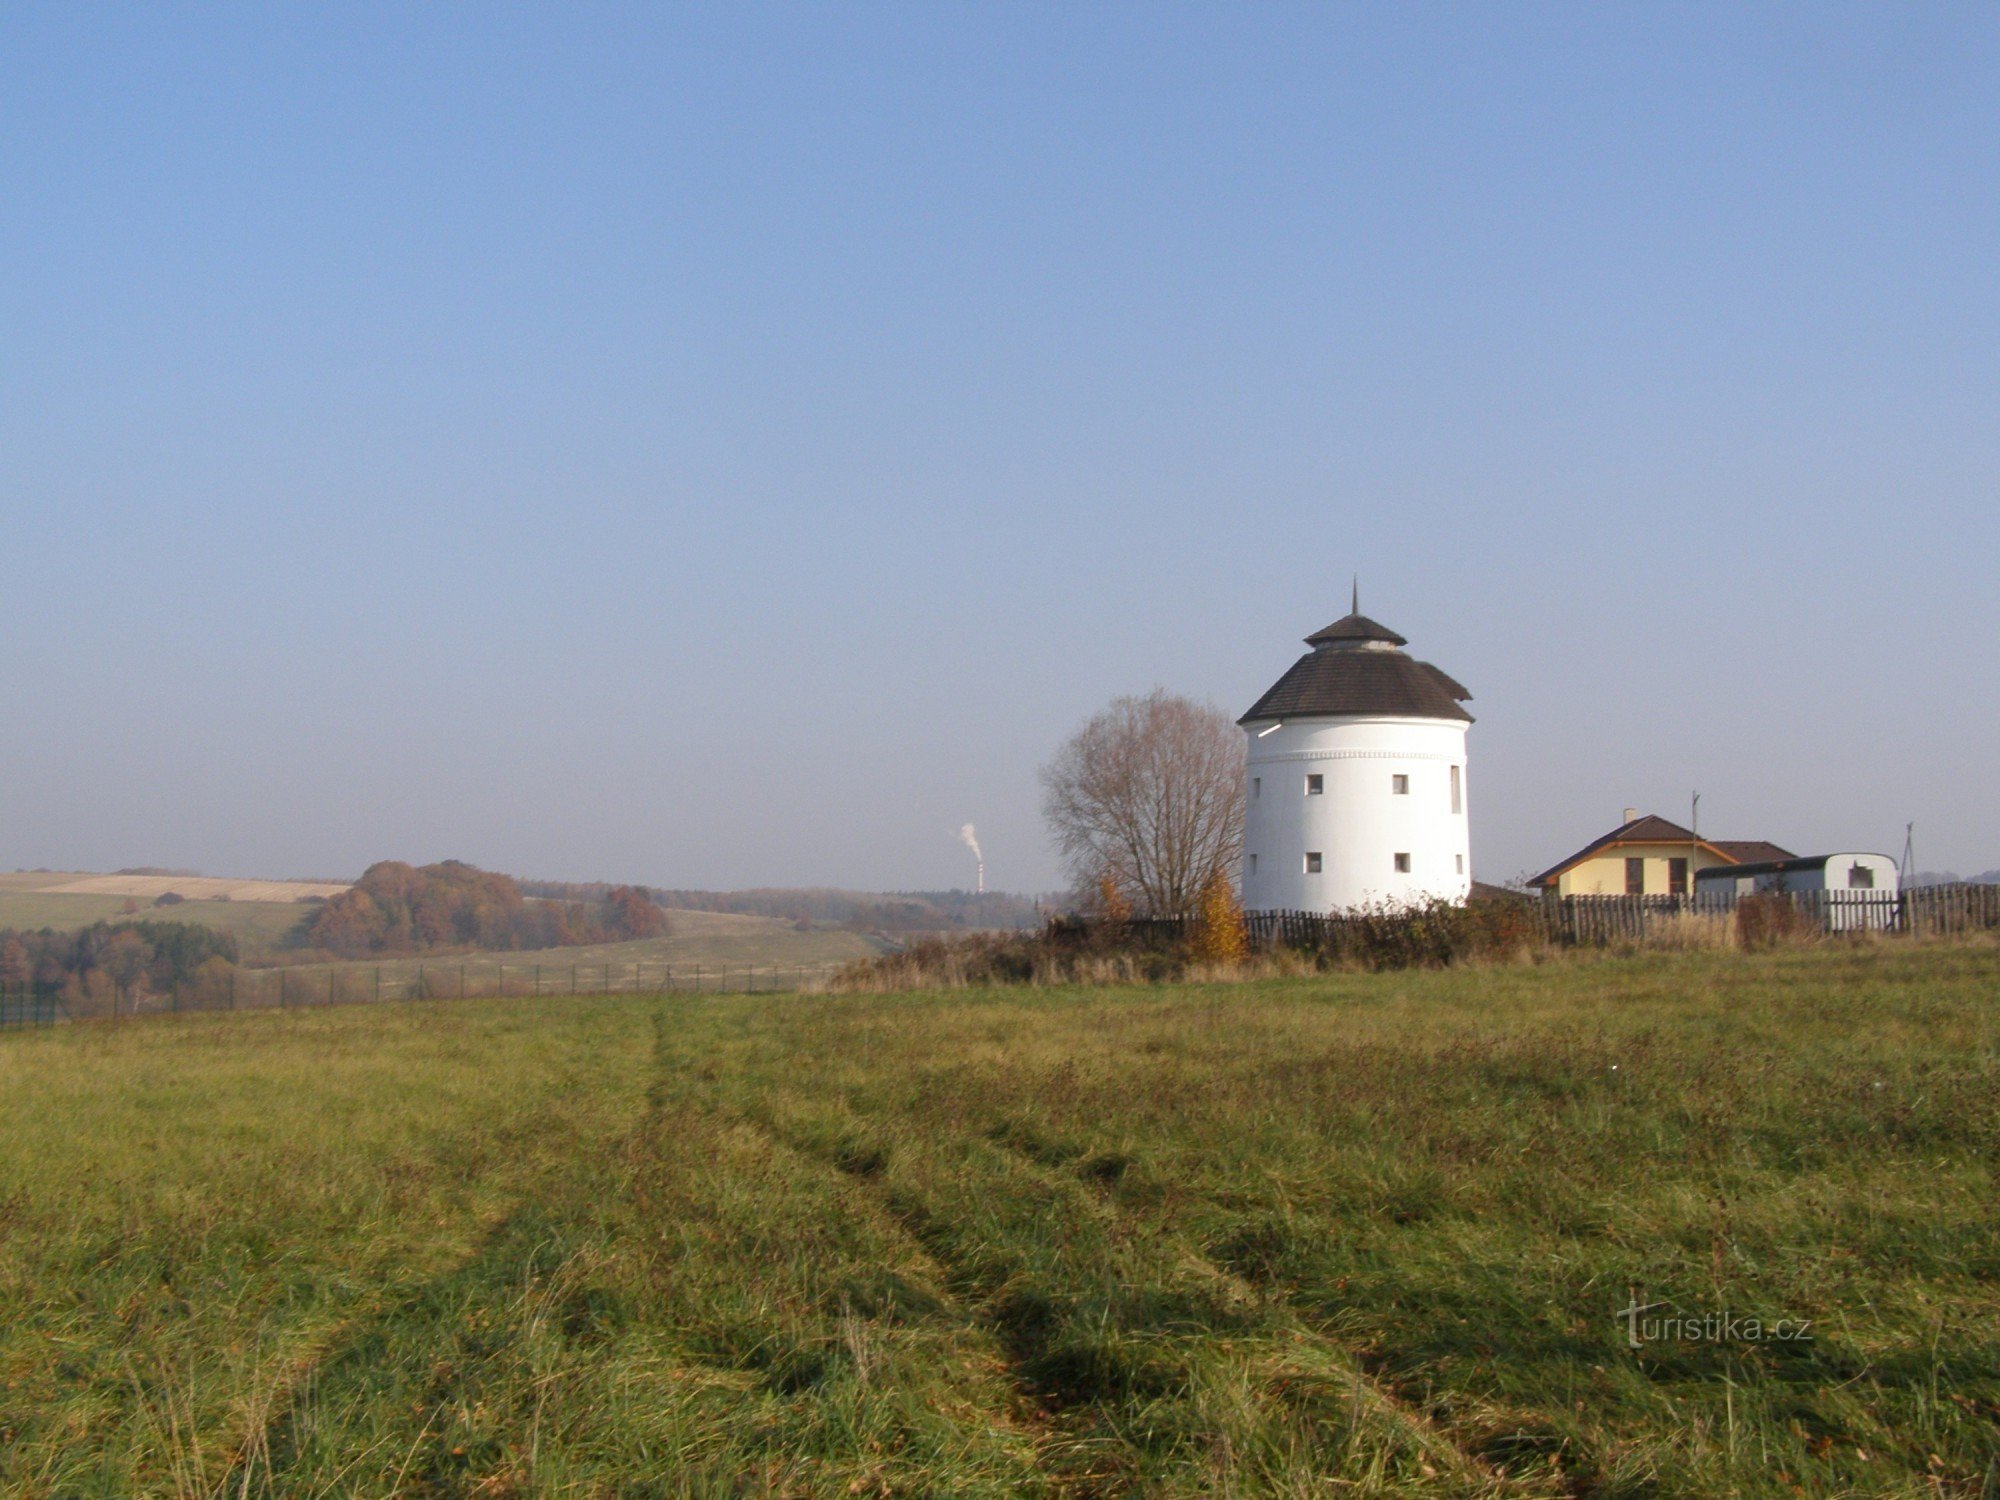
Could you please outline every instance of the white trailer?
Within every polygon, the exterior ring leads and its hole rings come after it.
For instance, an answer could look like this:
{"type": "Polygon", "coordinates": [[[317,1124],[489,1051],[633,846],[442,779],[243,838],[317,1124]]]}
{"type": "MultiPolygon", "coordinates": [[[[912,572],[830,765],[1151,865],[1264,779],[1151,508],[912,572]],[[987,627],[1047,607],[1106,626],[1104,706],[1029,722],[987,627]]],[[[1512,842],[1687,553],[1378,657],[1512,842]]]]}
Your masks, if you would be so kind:
{"type": "Polygon", "coordinates": [[[1893,927],[1896,917],[1899,877],[1896,859],[1882,853],[1840,852],[1829,854],[1706,868],[1695,872],[1695,893],[1742,896],[1755,894],[1788,893],[1806,895],[1825,908],[1825,922],[1830,931],[1893,927]]]}

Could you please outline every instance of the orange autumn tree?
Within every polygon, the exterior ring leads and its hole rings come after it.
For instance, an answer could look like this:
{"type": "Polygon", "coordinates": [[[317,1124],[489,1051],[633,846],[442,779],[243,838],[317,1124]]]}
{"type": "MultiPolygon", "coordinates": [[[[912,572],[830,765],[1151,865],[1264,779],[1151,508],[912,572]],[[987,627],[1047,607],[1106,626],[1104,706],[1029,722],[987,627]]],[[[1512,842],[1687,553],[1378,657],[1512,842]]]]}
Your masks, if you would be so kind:
{"type": "Polygon", "coordinates": [[[1219,868],[1210,874],[1201,891],[1192,934],[1192,953],[1197,960],[1212,963],[1239,963],[1248,955],[1248,937],[1244,914],[1230,880],[1219,868]]]}
{"type": "Polygon", "coordinates": [[[1110,923],[1125,923],[1132,919],[1132,907],[1115,875],[1108,872],[1100,875],[1097,884],[1098,907],[1103,920],[1110,923]]]}

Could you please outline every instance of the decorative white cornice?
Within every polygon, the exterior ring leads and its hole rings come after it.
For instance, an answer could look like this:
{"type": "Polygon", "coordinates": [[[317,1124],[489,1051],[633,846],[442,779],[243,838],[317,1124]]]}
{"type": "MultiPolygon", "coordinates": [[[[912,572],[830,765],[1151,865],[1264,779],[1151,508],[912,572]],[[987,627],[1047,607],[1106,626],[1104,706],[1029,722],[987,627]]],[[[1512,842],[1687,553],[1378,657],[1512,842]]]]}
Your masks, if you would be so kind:
{"type": "Polygon", "coordinates": [[[1342,760],[1376,760],[1462,762],[1464,756],[1440,751],[1422,751],[1379,749],[1283,750],[1261,754],[1252,751],[1247,763],[1259,765],[1286,762],[1342,760]]]}

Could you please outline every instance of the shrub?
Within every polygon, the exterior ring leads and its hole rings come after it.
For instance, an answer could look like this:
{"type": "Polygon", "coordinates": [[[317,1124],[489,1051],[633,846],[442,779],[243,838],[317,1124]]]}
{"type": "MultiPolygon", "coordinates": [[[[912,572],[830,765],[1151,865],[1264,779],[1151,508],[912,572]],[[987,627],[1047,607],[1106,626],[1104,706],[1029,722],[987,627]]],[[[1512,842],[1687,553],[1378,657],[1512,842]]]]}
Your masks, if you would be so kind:
{"type": "Polygon", "coordinates": [[[1192,956],[1199,961],[1215,964],[1238,963],[1248,955],[1248,940],[1244,915],[1229,879],[1221,870],[1212,872],[1201,893],[1200,904],[1191,937],[1192,956]]]}
{"type": "Polygon", "coordinates": [[[1795,946],[1819,937],[1819,924],[1785,892],[1766,892],[1744,896],[1736,903],[1736,934],[1741,947],[1747,951],[1783,946],[1795,946]]]}
{"type": "Polygon", "coordinates": [[[1252,959],[1247,922],[1225,882],[1192,921],[1058,918],[1036,934],[984,934],[920,940],[895,953],[854,961],[837,974],[827,988],[842,991],[911,990],[979,985],[1143,982],[1340,968],[1393,969],[1510,960],[1544,943],[1536,906],[1521,898],[1479,900],[1461,906],[1439,900],[1413,907],[1380,906],[1289,924],[1292,946],[1276,946],[1252,959]]]}

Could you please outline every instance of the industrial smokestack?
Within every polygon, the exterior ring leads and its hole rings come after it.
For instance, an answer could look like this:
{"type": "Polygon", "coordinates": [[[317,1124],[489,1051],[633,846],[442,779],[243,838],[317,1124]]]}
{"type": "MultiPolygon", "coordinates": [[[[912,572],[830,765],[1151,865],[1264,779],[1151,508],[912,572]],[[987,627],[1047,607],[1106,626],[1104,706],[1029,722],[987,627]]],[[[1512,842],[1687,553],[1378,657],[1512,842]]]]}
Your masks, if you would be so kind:
{"type": "Polygon", "coordinates": [[[974,825],[966,822],[959,831],[959,839],[974,853],[977,864],[977,873],[976,894],[984,894],[984,874],[983,853],[977,838],[974,825]]]}

